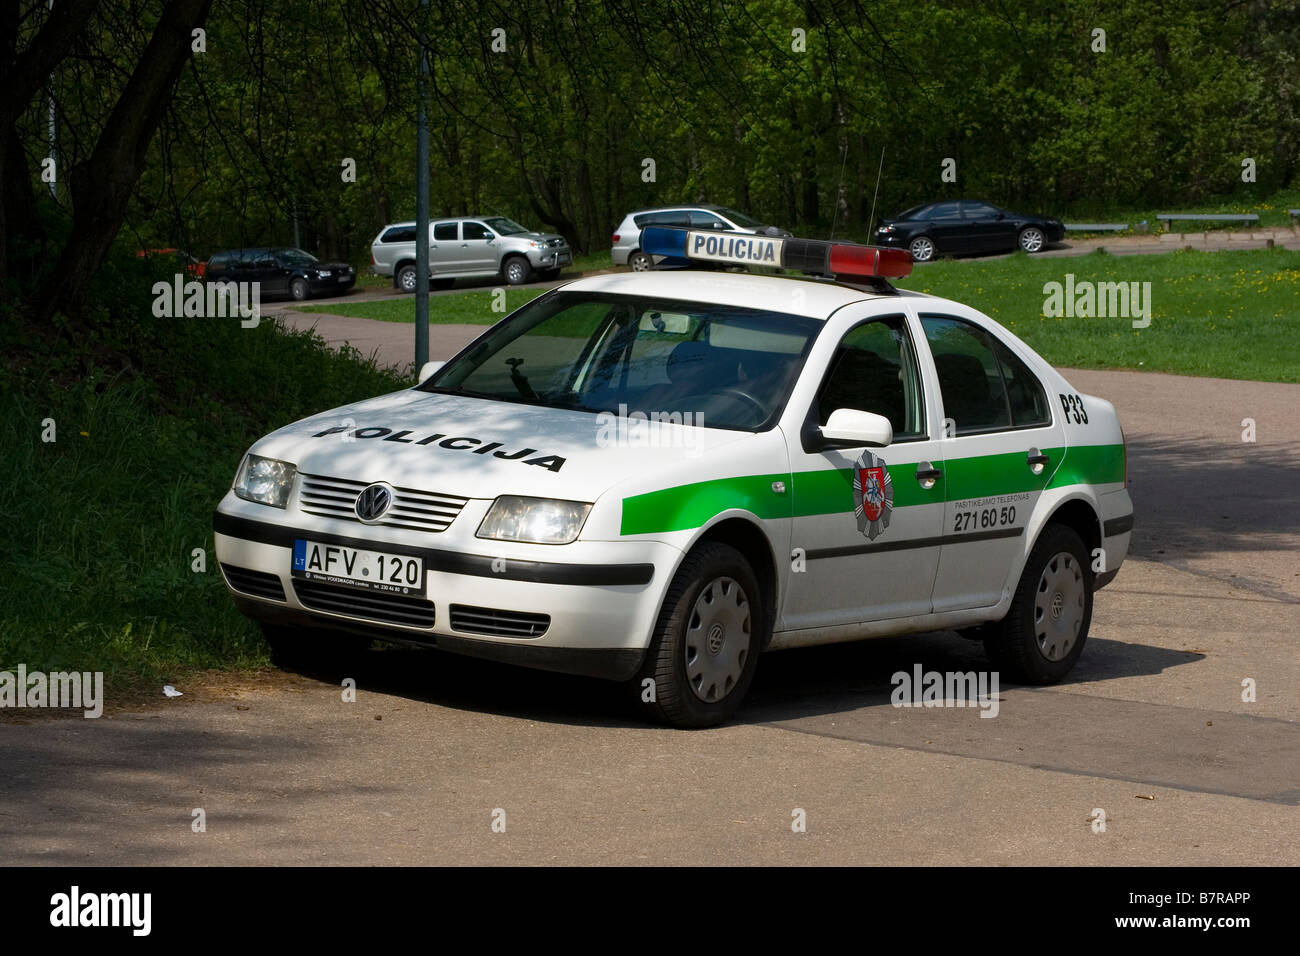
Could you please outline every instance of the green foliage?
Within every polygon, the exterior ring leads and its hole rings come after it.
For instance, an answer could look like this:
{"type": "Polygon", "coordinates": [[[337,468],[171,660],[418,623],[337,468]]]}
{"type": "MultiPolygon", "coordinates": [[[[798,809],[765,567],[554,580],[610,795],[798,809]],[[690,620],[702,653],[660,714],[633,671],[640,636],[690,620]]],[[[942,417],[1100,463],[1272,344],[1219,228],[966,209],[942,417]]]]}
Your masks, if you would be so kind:
{"type": "MultiPolygon", "coordinates": [[[[427,35],[431,59],[431,207],[434,214],[499,213],[565,233],[585,251],[605,249],[609,231],[630,209],[683,200],[721,202],[803,232],[864,236],[871,221],[878,163],[885,152],[876,217],[928,199],[968,195],[1074,218],[1092,218],[1109,210],[1216,203],[1248,207],[1294,184],[1300,155],[1300,0],[1224,5],[1203,0],[1155,7],[1143,0],[1066,0],[1052,5],[764,0],[673,0],[634,9],[564,0],[524,5],[497,0],[435,2],[422,28],[416,4],[360,0],[331,3],[218,0],[208,23],[208,48],[183,75],[166,128],[155,144],[122,242],[134,248],[179,245],[202,257],[224,246],[293,242],[295,215],[308,250],[366,266],[369,243],[384,223],[413,216],[417,36],[427,35]],[[941,162],[956,159],[957,183],[940,182],[941,162]],[[1241,182],[1241,160],[1256,160],[1257,183],[1241,182]],[[357,161],[357,182],[341,180],[343,158],[357,161]],[[644,159],[655,160],[655,181],[642,179],[644,159]],[[806,50],[795,50],[794,30],[805,30],[806,50]],[[1098,29],[1106,32],[1105,52],[1093,50],[1098,29]],[[497,29],[504,30],[505,51],[492,49],[497,29]]],[[[81,158],[147,34],[105,16],[87,41],[104,67],[91,83],[84,60],[70,63],[56,84],[65,131],[65,166],[81,158]]],[[[40,154],[45,134],[43,104],[32,103],[21,128],[31,156],[40,154]]]]}
{"type": "Polygon", "coordinates": [[[105,670],[111,693],[145,682],[177,680],[194,668],[264,664],[264,647],[256,629],[235,611],[220,578],[212,547],[211,516],[247,446],[267,431],[310,413],[409,385],[402,376],[363,361],[355,353],[339,355],[309,333],[279,332],[268,322],[246,330],[237,319],[157,319],[151,314],[149,263],[131,258],[111,260],[99,277],[96,336],[71,342],[7,330],[13,349],[7,373],[0,382],[0,544],[0,670],[26,663],[29,668],[105,670]],[[126,370],[110,371],[96,361],[114,347],[130,352],[126,370]],[[205,550],[206,572],[190,569],[196,547],[205,550]],[[55,442],[42,441],[48,420],[53,420],[55,442]]]}

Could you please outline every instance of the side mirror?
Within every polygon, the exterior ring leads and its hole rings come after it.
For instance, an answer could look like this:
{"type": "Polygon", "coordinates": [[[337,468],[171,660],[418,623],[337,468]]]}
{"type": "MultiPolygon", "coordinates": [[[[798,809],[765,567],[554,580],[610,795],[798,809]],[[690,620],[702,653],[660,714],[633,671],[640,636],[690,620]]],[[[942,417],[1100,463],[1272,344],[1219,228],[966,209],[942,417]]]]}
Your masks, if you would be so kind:
{"type": "Polygon", "coordinates": [[[884,416],[856,409],[840,408],[832,412],[825,426],[820,429],[821,435],[827,445],[844,447],[857,446],[886,447],[893,441],[892,424],[884,416]]]}
{"type": "Polygon", "coordinates": [[[419,372],[417,384],[422,384],[445,365],[446,361],[432,361],[424,363],[419,372]]]}

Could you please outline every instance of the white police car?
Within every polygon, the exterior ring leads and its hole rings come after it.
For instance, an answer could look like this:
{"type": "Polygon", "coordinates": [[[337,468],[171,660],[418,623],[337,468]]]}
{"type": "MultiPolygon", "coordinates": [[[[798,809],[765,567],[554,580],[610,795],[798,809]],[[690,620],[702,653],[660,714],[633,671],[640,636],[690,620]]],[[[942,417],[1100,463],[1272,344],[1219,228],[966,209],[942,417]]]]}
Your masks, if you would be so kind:
{"type": "Polygon", "coordinates": [[[956,302],[893,290],[886,278],[911,271],[908,252],[849,244],[648,227],[642,246],[668,258],[775,266],[840,280],[691,271],[604,275],[567,283],[514,312],[415,387],[316,415],[276,431],[252,445],[213,520],[224,577],[243,613],[261,621],[277,652],[323,653],[345,635],[411,642],[530,666],[623,680],[653,716],[681,727],[717,724],[733,713],[749,687],[761,651],[950,627],[984,639],[993,664],[1012,679],[1040,684],[1060,681],[1075,663],[1087,637],[1094,591],[1113,578],[1128,550],[1132,522],[1123,433],[1110,403],[1079,392],[1019,339],[983,314],[956,302]]]}

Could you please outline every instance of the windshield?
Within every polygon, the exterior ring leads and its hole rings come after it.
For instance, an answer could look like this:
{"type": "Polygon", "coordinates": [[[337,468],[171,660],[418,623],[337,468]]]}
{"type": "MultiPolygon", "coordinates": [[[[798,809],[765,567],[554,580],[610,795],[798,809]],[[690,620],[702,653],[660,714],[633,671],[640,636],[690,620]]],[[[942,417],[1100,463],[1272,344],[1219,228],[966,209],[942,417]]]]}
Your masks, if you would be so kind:
{"type": "Polygon", "coordinates": [[[310,265],[318,261],[314,256],[302,250],[294,248],[282,248],[274,250],[274,255],[283,263],[287,265],[310,265]]]}
{"type": "Polygon", "coordinates": [[[507,218],[499,217],[494,217],[483,220],[487,226],[500,235],[514,235],[525,234],[531,231],[507,218]]]}
{"type": "Polygon", "coordinates": [[[764,228],[767,225],[749,216],[732,209],[724,207],[719,207],[718,212],[722,215],[731,220],[734,224],[743,228],[756,229],[764,228]]]}
{"type": "Polygon", "coordinates": [[[435,393],[454,394],[597,413],[606,411],[625,417],[635,412],[725,429],[758,430],[769,426],[780,412],[821,322],[805,317],[731,306],[602,293],[556,292],[532,301],[492,329],[468,351],[448,364],[419,388],[435,393]]]}

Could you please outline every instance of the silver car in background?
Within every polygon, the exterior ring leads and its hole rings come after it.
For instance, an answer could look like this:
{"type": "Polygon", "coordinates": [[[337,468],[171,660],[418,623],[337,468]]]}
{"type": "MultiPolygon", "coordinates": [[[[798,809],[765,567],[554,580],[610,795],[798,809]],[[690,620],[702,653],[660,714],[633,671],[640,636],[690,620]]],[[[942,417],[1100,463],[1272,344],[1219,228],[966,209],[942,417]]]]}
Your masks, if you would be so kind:
{"type": "MultiPolygon", "coordinates": [[[[572,251],[564,237],[554,234],[533,232],[507,218],[492,216],[450,218],[431,220],[429,226],[429,268],[432,287],[445,288],[458,278],[502,276],[510,285],[524,284],[536,277],[546,281],[556,278],[564,267],[572,264],[572,251]]],[[[414,292],[416,287],[416,222],[387,224],[371,243],[371,260],[374,273],[393,277],[394,285],[403,291],[414,292]]]]}
{"type": "Polygon", "coordinates": [[[662,207],[629,213],[615,230],[611,238],[611,254],[614,265],[626,265],[634,271],[647,271],[654,265],[653,259],[639,248],[641,230],[647,226],[673,226],[768,235],[779,237],[791,237],[790,232],[763,223],[735,210],[711,204],[662,207]]]}

